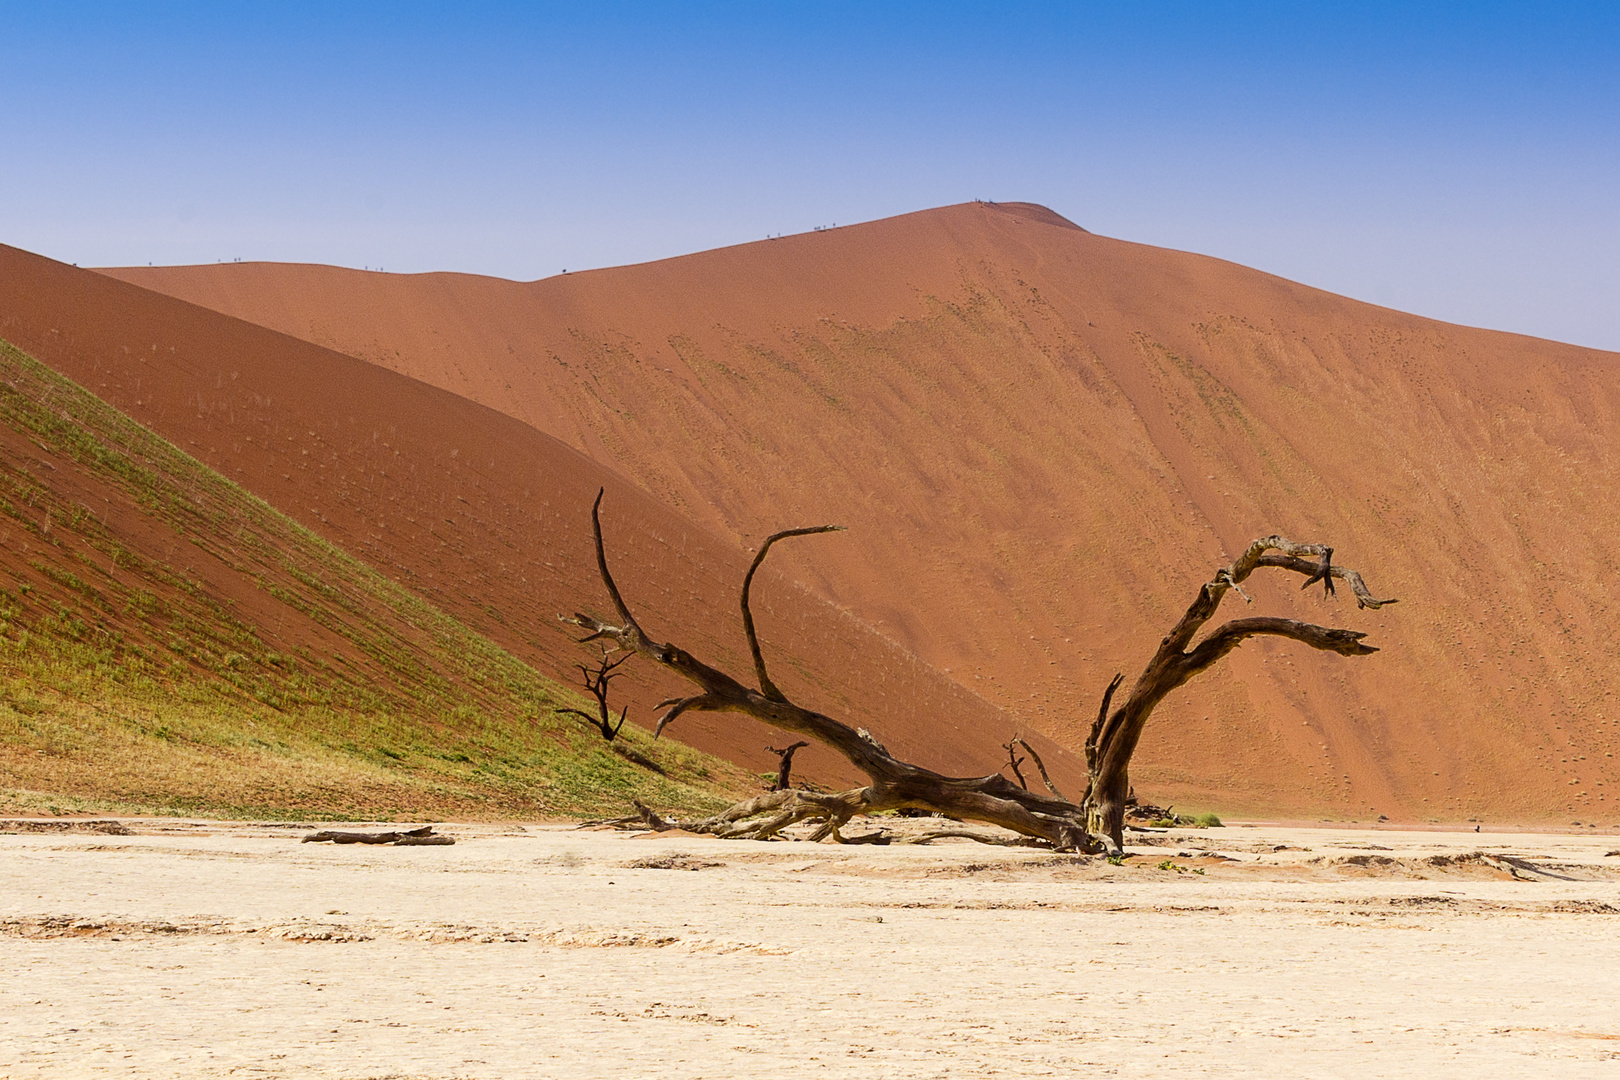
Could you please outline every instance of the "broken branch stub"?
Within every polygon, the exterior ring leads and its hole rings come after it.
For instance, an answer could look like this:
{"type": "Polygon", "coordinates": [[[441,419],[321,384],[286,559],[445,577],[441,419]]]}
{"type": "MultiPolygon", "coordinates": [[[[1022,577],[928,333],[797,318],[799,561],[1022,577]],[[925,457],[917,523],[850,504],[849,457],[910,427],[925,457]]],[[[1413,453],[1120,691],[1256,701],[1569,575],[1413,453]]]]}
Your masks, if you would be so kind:
{"type": "Polygon", "coordinates": [[[784,748],[766,747],[768,751],[775,754],[779,757],[779,766],[772,790],[778,791],[790,788],[792,761],[797,751],[810,745],[807,741],[800,740],[784,748]]]}

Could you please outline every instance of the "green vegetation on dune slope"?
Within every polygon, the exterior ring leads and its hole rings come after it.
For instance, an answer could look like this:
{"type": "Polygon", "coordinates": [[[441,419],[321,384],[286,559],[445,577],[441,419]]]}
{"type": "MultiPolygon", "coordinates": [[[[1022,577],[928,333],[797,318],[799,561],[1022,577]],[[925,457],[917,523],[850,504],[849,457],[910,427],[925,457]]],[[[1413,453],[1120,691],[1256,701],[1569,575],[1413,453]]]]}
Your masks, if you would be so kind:
{"type": "Polygon", "coordinates": [[[720,804],[751,781],[730,765],[626,727],[620,748],[658,765],[664,775],[636,763],[555,709],[583,705],[578,697],[15,348],[0,341],[0,812],[54,809],[276,817],[530,816],[618,810],[633,796],[691,809],[720,804]]]}

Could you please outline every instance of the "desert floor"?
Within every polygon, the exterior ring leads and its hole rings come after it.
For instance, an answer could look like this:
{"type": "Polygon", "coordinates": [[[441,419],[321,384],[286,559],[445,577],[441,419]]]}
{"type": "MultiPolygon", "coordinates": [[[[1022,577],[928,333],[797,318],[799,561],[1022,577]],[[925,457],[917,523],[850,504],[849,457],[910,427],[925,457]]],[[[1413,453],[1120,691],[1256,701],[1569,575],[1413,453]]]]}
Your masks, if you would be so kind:
{"type": "Polygon", "coordinates": [[[217,822],[127,821],[129,836],[90,832],[87,823],[0,824],[0,1077],[935,1077],[954,1076],[1620,1077],[1620,838],[1609,835],[1479,834],[1250,827],[1131,836],[1133,857],[1123,863],[966,843],[847,847],[582,831],[560,826],[441,825],[456,846],[400,848],[299,844],[302,828],[217,822]]]}

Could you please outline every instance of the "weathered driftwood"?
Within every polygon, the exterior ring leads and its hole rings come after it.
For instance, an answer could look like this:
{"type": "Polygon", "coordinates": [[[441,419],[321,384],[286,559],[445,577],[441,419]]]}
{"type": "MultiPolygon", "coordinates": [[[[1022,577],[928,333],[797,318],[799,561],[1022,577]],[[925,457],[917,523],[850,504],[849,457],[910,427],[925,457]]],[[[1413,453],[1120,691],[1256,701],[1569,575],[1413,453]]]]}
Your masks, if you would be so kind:
{"type": "Polygon", "coordinates": [[[360,844],[406,846],[445,846],[455,844],[453,837],[434,835],[432,826],[425,826],[413,830],[367,833],[333,830],[323,830],[304,836],[300,842],[330,842],[338,844],[360,844]]]}
{"type": "Polygon", "coordinates": [[[839,830],[855,816],[917,807],[956,819],[995,825],[1062,851],[1122,851],[1123,818],[1129,789],[1128,765],[1148,717],[1163,697],[1249,639],[1259,634],[1286,637],[1318,649],[1354,656],[1377,651],[1361,642],[1364,634],[1279,618],[1238,619],[1218,627],[1195,645],[1193,641],[1230,589],[1242,593],[1241,583],[1262,566],[1293,571],[1331,587],[1335,577],[1349,584],[1362,608],[1392,603],[1373,598],[1357,572],[1332,564],[1328,546],[1297,544],[1275,535],[1258,540],[1202,587],[1186,613],[1162,642],[1121,706],[1109,709],[1123,677],[1117,675],[1106,690],[1087,744],[1088,787],[1078,804],[1059,795],[1039,759],[1021,738],[1013,741],[1036,761],[1049,792],[1033,792],[997,773],[976,777],[950,777],[893,757],[873,735],[794,703],[769,678],[749,605],[752,580],[772,546],[780,540],[838,530],[832,525],[777,532],[765,540],[746,575],[741,594],[742,619],[759,689],[751,688],[673,644],[657,642],[637,622],[610,573],[602,535],[599,492],[591,511],[598,570],[618,619],[612,623],[580,612],[565,620],[590,631],[581,643],[605,639],[663,666],[696,686],[696,693],[662,702],[655,735],[689,710],[741,712],[783,730],[821,743],[838,752],[870,779],[866,786],[832,794],[789,789],[766,792],[701,821],[668,822],[638,803],[638,815],[622,821],[731,838],[768,839],[801,822],[815,825],[808,839],[845,841],[839,830]]]}

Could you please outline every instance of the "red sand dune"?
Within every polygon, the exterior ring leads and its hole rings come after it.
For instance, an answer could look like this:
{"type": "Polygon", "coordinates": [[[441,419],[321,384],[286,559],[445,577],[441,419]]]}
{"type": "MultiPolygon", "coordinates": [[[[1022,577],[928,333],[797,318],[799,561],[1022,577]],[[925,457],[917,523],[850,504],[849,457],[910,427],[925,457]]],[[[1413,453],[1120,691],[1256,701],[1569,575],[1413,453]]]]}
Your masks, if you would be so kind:
{"type": "Polygon", "coordinates": [[[665,505],[741,545],[783,525],[834,520],[853,527],[849,538],[798,548],[783,569],[984,696],[1073,748],[1114,670],[1134,672],[1201,581],[1250,538],[1272,532],[1328,544],[1400,605],[1369,613],[1282,580],[1256,594],[1260,609],[1364,629],[1385,651],[1364,661],[1321,656],[1275,642],[1249,646],[1167,704],[1141,745],[1138,787],[1164,798],[1274,811],[1415,818],[1532,817],[1615,820],[1617,520],[1616,427],[1620,411],[1620,356],[1525,337],[1458,327],[1348,300],[1215,259],[1096,237],[1039,206],[968,204],[646,264],[520,283],[455,274],[389,275],[315,266],[247,264],[106,271],[413,376],[532,424],[633,480],[665,505]]]}
{"type": "MultiPolygon", "coordinates": [[[[0,246],[0,335],[94,392],[278,508],[544,670],[571,682],[573,662],[589,658],[557,621],[557,614],[582,608],[610,614],[590,546],[588,508],[599,486],[608,489],[603,515],[620,582],[648,630],[744,674],[749,668],[735,603],[747,556],[560,442],[494,410],[373,365],[98,274],[0,246]]],[[[1013,720],[848,615],[768,570],[756,606],[776,677],[796,699],[872,729],[903,754],[951,773],[983,773],[996,768],[1013,720]]],[[[775,765],[765,746],[781,743],[781,733],[735,716],[691,714],[677,722],[679,738],[757,769],[775,765]]],[[[649,720],[652,702],[681,687],[630,664],[632,719],[649,720]]],[[[811,776],[850,778],[848,767],[828,752],[816,750],[797,759],[811,776]]],[[[1068,783],[1081,782],[1076,763],[1055,746],[1041,742],[1068,783]]]]}

